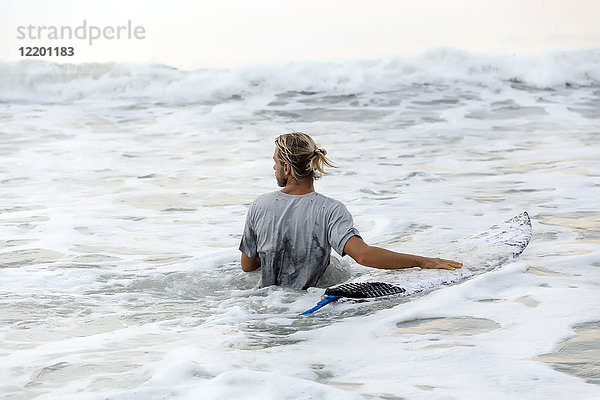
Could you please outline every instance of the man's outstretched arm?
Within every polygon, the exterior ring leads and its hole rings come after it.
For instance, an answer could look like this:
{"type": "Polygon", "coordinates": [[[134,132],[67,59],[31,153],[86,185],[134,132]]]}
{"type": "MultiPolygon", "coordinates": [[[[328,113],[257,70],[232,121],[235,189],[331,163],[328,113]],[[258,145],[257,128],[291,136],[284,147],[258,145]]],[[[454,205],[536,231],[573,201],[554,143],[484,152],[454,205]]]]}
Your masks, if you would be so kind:
{"type": "Polygon", "coordinates": [[[257,269],[260,268],[261,264],[260,259],[258,256],[254,258],[249,258],[246,254],[242,252],[241,255],[241,260],[242,270],[245,272],[249,272],[257,269]]]}
{"type": "Polygon", "coordinates": [[[367,245],[359,236],[353,236],[347,242],[344,248],[344,252],[352,257],[359,264],[370,267],[384,269],[396,269],[416,267],[431,269],[441,269],[454,270],[462,267],[463,263],[437,258],[431,258],[399,253],[381,248],[367,245]]]}

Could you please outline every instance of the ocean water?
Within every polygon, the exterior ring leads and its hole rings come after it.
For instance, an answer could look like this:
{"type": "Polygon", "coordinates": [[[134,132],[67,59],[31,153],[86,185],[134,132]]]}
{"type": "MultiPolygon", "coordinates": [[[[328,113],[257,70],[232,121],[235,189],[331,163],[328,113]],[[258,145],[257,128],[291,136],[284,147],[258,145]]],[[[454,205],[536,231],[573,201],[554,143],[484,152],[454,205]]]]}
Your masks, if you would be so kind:
{"type": "MultiPolygon", "coordinates": [[[[115,64],[64,65],[44,62],[0,63],[0,397],[7,399],[409,399],[600,398],[600,49],[521,56],[490,56],[436,48],[417,57],[393,57],[337,63],[297,63],[243,67],[233,70],[184,71],[163,65],[115,64]],[[306,318],[296,315],[318,302],[324,290],[256,289],[260,274],[241,272],[238,247],[247,207],[257,195],[277,189],[272,170],[273,141],[278,134],[300,130],[312,135],[339,167],[315,184],[317,191],[345,202],[357,227],[368,243],[404,252],[443,257],[450,242],[477,233],[526,209],[532,217],[534,236],[520,259],[460,284],[407,300],[333,304],[306,318]]],[[[320,287],[369,272],[347,257],[334,257],[320,287]]]]}

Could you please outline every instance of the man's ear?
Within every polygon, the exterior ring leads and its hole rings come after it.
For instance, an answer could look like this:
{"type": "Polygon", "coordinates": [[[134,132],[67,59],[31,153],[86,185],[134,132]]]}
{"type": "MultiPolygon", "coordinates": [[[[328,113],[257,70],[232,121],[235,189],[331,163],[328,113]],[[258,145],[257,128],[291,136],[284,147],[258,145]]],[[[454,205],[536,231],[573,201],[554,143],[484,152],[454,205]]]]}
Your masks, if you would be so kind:
{"type": "Polygon", "coordinates": [[[291,165],[288,163],[284,163],[283,166],[283,171],[285,175],[289,175],[291,172],[291,165]]]}

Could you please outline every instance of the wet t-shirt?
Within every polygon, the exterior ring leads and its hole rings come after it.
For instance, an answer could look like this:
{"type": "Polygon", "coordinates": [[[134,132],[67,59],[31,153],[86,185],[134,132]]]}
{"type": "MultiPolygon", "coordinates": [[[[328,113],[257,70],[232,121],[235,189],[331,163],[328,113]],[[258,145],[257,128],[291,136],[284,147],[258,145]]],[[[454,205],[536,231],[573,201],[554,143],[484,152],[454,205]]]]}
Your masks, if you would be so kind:
{"type": "Polygon", "coordinates": [[[352,216],[341,202],[314,192],[304,195],[290,195],[278,191],[260,196],[252,203],[248,212],[241,242],[239,249],[250,258],[260,257],[262,274],[261,287],[276,285],[302,289],[315,285],[329,264],[331,247],[341,256],[345,255],[344,247],[349,238],[360,233],[353,227],[352,216]]]}

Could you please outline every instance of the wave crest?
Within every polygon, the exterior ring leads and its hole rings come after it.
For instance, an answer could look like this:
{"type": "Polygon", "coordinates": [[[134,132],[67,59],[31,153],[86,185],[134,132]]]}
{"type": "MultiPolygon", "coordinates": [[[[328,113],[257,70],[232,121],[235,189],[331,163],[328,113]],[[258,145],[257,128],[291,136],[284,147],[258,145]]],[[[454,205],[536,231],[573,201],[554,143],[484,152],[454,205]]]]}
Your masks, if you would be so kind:
{"type": "Polygon", "coordinates": [[[215,102],[287,92],[325,92],[335,94],[366,93],[399,90],[408,85],[421,84],[449,85],[459,83],[496,87],[517,83],[534,88],[547,89],[569,86],[600,86],[600,48],[574,51],[557,51],[534,55],[490,55],[472,54],[458,50],[441,48],[431,50],[414,57],[389,56],[377,59],[336,62],[293,62],[284,64],[247,66],[234,69],[200,69],[187,71],[161,64],[107,63],[62,64],[43,61],[0,62],[0,100],[41,102],[70,101],[82,99],[141,99],[157,102],[215,102]]]}

